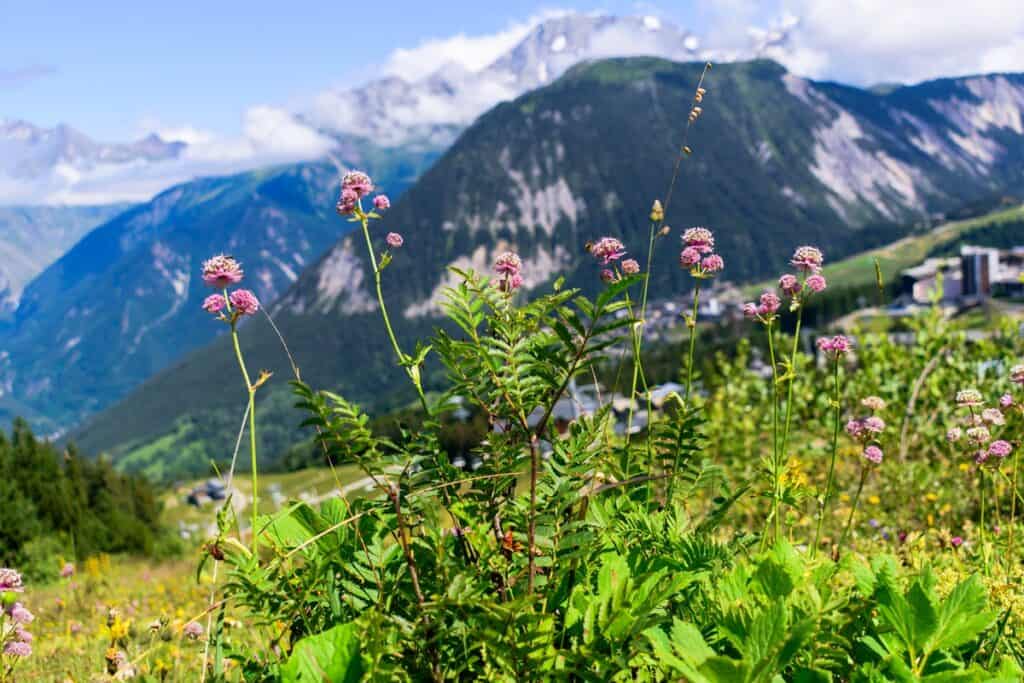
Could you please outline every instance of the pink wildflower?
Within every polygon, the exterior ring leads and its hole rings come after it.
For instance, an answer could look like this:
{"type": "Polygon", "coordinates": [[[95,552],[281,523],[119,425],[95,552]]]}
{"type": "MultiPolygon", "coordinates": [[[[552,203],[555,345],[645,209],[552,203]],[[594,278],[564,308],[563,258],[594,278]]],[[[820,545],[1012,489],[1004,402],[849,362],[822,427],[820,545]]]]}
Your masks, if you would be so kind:
{"type": "Polygon", "coordinates": [[[981,417],[984,422],[993,425],[1005,425],[1005,418],[1002,412],[996,408],[987,408],[982,411],[981,417]]]}
{"type": "Polygon", "coordinates": [[[958,548],[962,546],[964,542],[963,538],[959,536],[955,536],[950,539],[950,543],[953,548],[958,548]]]}
{"type": "Polygon", "coordinates": [[[807,278],[806,283],[809,288],[815,293],[819,293],[825,290],[827,285],[826,280],[821,274],[814,274],[807,278]]]}
{"type": "Polygon", "coordinates": [[[724,269],[724,261],[720,255],[716,254],[711,254],[702,259],[701,268],[705,273],[717,273],[724,269]]]}
{"type": "Polygon", "coordinates": [[[185,636],[192,640],[197,640],[203,635],[204,631],[202,625],[194,621],[190,621],[184,626],[183,631],[185,636]]]}
{"type": "Polygon", "coordinates": [[[524,279],[521,274],[517,273],[510,277],[508,281],[508,287],[509,291],[513,291],[521,287],[524,283],[524,279]]]}
{"type": "Polygon", "coordinates": [[[990,443],[988,451],[989,455],[999,458],[1006,458],[1012,451],[1012,447],[1010,443],[1004,440],[997,440],[990,443]]]}
{"type": "Polygon", "coordinates": [[[13,621],[19,624],[26,625],[32,623],[34,620],[34,615],[20,603],[15,603],[10,610],[10,616],[13,621]]]}
{"type": "Polygon", "coordinates": [[[875,416],[870,416],[863,419],[862,423],[865,430],[874,434],[878,434],[885,430],[885,423],[882,418],[875,416]]]}
{"type": "Polygon", "coordinates": [[[638,262],[634,259],[627,259],[623,260],[621,266],[623,273],[630,275],[638,274],[640,271],[640,267],[638,262]]]}
{"type": "Polygon", "coordinates": [[[986,427],[973,427],[966,430],[967,437],[973,442],[977,444],[984,444],[991,440],[991,435],[989,431],[986,427]]]}
{"type": "Polygon", "coordinates": [[[1018,364],[1011,368],[1010,375],[1010,380],[1014,383],[1021,385],[1024,385],[1024,364],[1018,364]]]}
{"type": "Polygon", "coordinates": [[[505,252],[495,259],[494,270],[500,275],[510,277],[519,274],[522,266],[522,262],[519,256],[512,252],[505,252]]]}
{"type": "Polygon", "coordinates": [[[682,268],[691,268],[699,263],[701,258],[701,255],[698,249],[694,247],[686,247],[680,254],[679,261],[682,268]]]}
{"type": "Polygon", "coordinates": [[[1004,408],[1013,407],[1014,403],[1013,397],[1009,394],[1005,394],[1000,397],[999,401],[1000,405],[1004,408]]]}
{"type": "Polygon", "coordinates": [[[591,246],[590,253],[603,265],[607,265],[622,258],[626,252],[623,244],[620,240],[610,237],[603,237],[591,246]]]}
{"type": "Polygon", "coordinates": [[[946,440],[951,443],[958,442],[962,438],[963,434],[963,430],[959,427],[953,427],[948,430],[946,434],[946,440]]]}
{"type": "Polygon", "coordinates": [[[385,195],[381,194],[375,197],[373,203],[375,208],[379,211],[383,211],[389,209],[391,205],[389,198],[385,195]]]}
{"type": "Polygon", "coordinates": [[[349,215],[354,212],[359,200],[360,196],[357,191],[351,188],[343,188],[336,206],[336,211],[341,215],[349,215]]]}
{"type": "Polygon", "coordinates": [[[404,243],[404,240],[401,234],[394,232],[389,232],[386,236],[385,240],[387,244],[390,248],[396,249],[402,247],[404,243]]]}
{"type": "Polygon", "coordinates": [[[849,352],[852,347],[850,340],[846,337],[842,335],[838,335],[831,338],[824,337],[817,340],[817,346],[819,350],[837,357],[842,354],[849,352]]]}
{"type": "Polygon", "coordinates": [[[373,191],[374,187],[372,180],[367,174],[360,171],[351,171],[346,173],[342,180],[342,186],[343,190],[348,189],[356,193],[358,199],[367,195],[373,191]]]}
{"type": "Polygon", "coordinates": [[[7,568],[0,568],[0,593],[5,592],[23,592],[23,586],[21,574],[15,570],[7,568]]]}
{"type": "Polygon", "coordinates": [[[773,292],[764,292],[760,297],[760,305],[758,310],[762,315],[767,314],[773,314],[778,311],[781,305],[781,302],[778,296],[773,292]]]}
{"type": "Polygon", "coordinates": [[[851,419],[846,423],[845,429],[850,436],[855,439],[859,439],[864,433],[864,427],[861,420],[851,419]]]}
{"type": "Polygon", "coordinates": [[[225,306],[225,300],[223,295],[219,294],[211,294],[204,299],[202,306],[203,309],[209,313],[214,314],[220,312],[225,306]]]}
{"type": "Polygon", "coordinates": [[[743,304],[742,309],[743,314],[745,318],[751,319],[756,318],[759,314],[759,307],[752,302],[748,302],[743,304]]]}
{"type": "Polygon", "coordinates": [[[883,452],[877,445],[869,445],[864,450],[863,454],[866,459],[875,464],[881,464],[883,457],[883,452]]]}
{"type": "Polygon", "coordinates": [[[235,311],[242,315],[253,315],[258,311],[260,306],[257,298],[250,290],[242,289],[231,292],[230,297],[230,301],[235,311]]]}
{"type": "Polygon", "coordinates": [[[877,396],[868,396],[861,400],[861,405],[875,412],[881,411],[885,409],[887,404],[883,399],[877,396]]]}
{"type": "Polygon", "coordinates": [[[239,282],[243,279],[244,272],[237,260],[228,255],[220,254],[205,261],[202,266],[202,276],[204,283],[213,288],[222,289],[239,282]]]}
{"type": "Polygon", "coordinates": [[[30,644],[22,641],[9,641],[4,647],[4,654],[11,656],[22,657],[27,657],[32,655],[32,648],[30,644]]]}
{"type": "Polygon", "coordinates": [[[33,634],[19,626],[15,630],[15,638],[19,641],[25,643],[31,643],[35,640],[33,634]]]}
{"type": "Polygon", "coordinates": [[[791,260],[791,265],[799,270],[804,272],[815,273],[819,273],[823,262],[823,255],[820,250],[812,246],[801,246],[795,252],[791,260]]]}
{"type": "Polygon", "coordinates": [[[789,274],[785,274],[780,277],[778,284],[780,290],[788,296],[793,297],[800,293],[802,287],[796,276],[789,274]]]}
{"type": "Polygon", "coordinates": [[[712,232],[706,228],[702,227],[692,227],[685,231],[681,239],[687,247],[695,248],[699,253],[704,254],[710,253],[714,249],[715,241],[712,232]]]}
{"type": "Polygon", "coordinates": [[[961,390],[956,393],[955,402],[961,407],[976,407],[982,405],[984,401],[980,392],[974,389],[964,389],[966,390],[961,390]]]}
{"type": "Polygon", "coordinates": [[[605,284],[614,282],[616,278],[615,274],[612,270],[608,269],[603,269],[600,274],[600,278],[605,284]]]}

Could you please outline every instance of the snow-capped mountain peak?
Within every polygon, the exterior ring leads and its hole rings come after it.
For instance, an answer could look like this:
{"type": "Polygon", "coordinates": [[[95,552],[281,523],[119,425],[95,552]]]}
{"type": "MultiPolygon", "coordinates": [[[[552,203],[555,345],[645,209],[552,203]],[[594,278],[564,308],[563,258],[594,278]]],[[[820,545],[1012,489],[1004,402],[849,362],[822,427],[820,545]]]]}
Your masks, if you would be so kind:
{"type": "Polygon", "coordinates": [[[698,37],[654,16],[620,17],[597,14],[564,14],[539,22],[511,49],[484,68],[474,71],[456,64],[446,64],[425,78],[409,82],[392,76],[350,90],[335,89],[322,94],[302,119],[333,136],[356,135],[372,137],[379,143],[396,145],[427,137],[452,139],[456,131],[471,123],[478,115],[495,104],[551,82],[580,61],[610,57],[648,55],[677,60],[700,59],[698,37]]]}

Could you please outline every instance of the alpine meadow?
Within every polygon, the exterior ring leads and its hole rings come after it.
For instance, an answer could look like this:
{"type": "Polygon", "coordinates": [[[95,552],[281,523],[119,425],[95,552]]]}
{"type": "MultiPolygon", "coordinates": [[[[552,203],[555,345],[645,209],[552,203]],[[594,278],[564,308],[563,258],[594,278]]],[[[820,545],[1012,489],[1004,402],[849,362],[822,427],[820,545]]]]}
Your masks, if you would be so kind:
{"type": "MultiPolygon", "coordinates": [[[[684,681],[688,683],[1016,683],[1024,680],[1024,67],[1024,28],[1014,7],[846,6],[807,0],[799,18],[773,2],[627,16],[526,4],[501,32],[454,0],[426,11],[386,0],[378,20],[346,19],[344,81],[286,105],[251,105],[237,134],[146,118],[138,142],[100,143],[72,128],[0,119],[0,655],[0,682],[684,681]]],[[[251,7],[253,27],[272,27],[295,55],[271,55],[217,8],[182,24],[195,32],[195,59],[232,55],[206,68],[237,76],[214,90],[184,88],[189,59],[161,83],[215,122],[236,99],[305,88],[321,67],[299,75],[296,59],[322,49],[323,26],[293,8],[251,7]],[[232,60],[261,66],[259,87],[232,60]]],[[[57,105],[48,79],[67,84],[64,68],[4,66],[30,53],[0,47],[0,108],[16,88],[27,113],[57,105]]],[[[104,46],[95,58],[112,80],[95,92],[122,92],[132,81],[147,106],[179,111],[104,46]]],[[[80,98],[65,100],[92,128],[123,115],[80,98]]],[[[140,65],[159,58],[168,30],[147,19],[140,65]]],[[[54,34],[77,45],[66,19],[49,18],[54,34]]],[[[128,34],[87,20],[97,39],[128,34]]]]}

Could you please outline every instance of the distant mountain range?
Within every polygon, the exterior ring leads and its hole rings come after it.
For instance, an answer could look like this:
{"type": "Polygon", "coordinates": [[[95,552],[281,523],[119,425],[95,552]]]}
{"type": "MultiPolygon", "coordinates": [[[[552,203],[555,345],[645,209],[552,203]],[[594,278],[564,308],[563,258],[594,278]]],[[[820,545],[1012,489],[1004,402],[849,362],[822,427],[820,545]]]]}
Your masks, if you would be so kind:
{"type": "Polygon", "coordinates": [[[582,61],[643,54],[681,61],[705,58],[698,36],[652,16],[621,17],[592,14],[569,14],[545,20],[529,30],[518,44],[485,68],[473,71],[452,62],[418,80],[394,76],[372,81],[355,89],[339,88],[325,91],[301,117],[323,132],[338,135],[357,135],[370,137],[380,144],[399,145],[426,139],[441,144],[450,144],[459,131],[492,106],[553,82],[571,67],[582,61]]]}
{"type": "Polygon", "coordinates": [[[42,128],[25,121],[0,119],[0,204],[24,204],[27,199],[49,203],[66,203],[65,191],[86,179],[93,178],[99,179],[115,171],[178,159],[187,146],[182,142],[167,142],[154,133],[132,143],[100,143],[68,125],[60,124],[53,128],[42,128]]]}
{"type": "MultiPolygon", "coordinates": [[[[198,277],[201,261],[215,253],[230,252],[247,263],[248,285],[269,304],[351,226],[338,220],[334,210],[338,169],[330,163],[310,163],[260,170],[229,177],[202,179],[169,189],[151,201],[129,209],[95,229],[28,285],[10,324],[0,330],[0,423],[19,415],[30,418],[42,433],[56,433],[110,404],[192,349],[201,347],[221,331],[221,327],[194,312],[207,292],[198,277]]],[[[398,196],[437,155],[431,151],[398,160],[369,148],[359,152],[351,151],[348,163],[372,168],[389,190],[398,196]]]]}
{"type": "MultiPolygon", "coordinates": [[[[900,238],[911,224],[983,197],[1024,191],[1024,76],[1010,74],[948,79],[878,92],[795,77],[773,61],[716,65],[707,83],[708,92],[667,221],[678,230],[696,223],[714,228],[731,280],[748,280],[778,272],[797,243],[817,243],[833,259],[900,238]]],[[[378,229],[403,231],[407,242],[386,274],[386,290],[402,335],[430,334],[449,263],[486,271],[499,251],[515,247],[524,257],[527,290],[544,286],[558,272],[591,292],[600,286],[583,244],[605,233],[621,237],[635,255],[643,254],[650,202],[664,193],[702,64],[636,58],[600,61],[577,66],[553,83],[486,112],[396,203],[378,229]]],[[[161,476],[200,470],[227,448],[239,398],[229,349],[222,338],[147,382],[137,391],[74,434],[87,451],[112,450],[125,466],[161,476]]],[[[402,401],[375,308],[362,246],[344,233],[339,241],[295,280],[273,308],[307,379],[374,406],[402,401]]],[[[297,437],[283,378],[288,372],[275,336],[262,322],[254,320],[244,336],[252,365],[277,370],[276,388],[264,392],[266,454],[276,457],[297,437]]],[[[687,291],[687,278],[674,263],[679,251],[673,241],[657,253],[653,287],[662,296],[687,291]]],[[[176,324],[203,325],[197,299],[191,296],[176,324]]],[[[266,267],[280,252],[245,255],[250,269],[266,267]]],[[[49,339],[76,334],[76,325],[46,333],[49,339]]],[[[326,195],[314,210],[330,212],[334,199],[326,195]]],[[[53,367],[39,370],[38,378],[49,377],[53,367]]],[[[35,406],[49,407],[52,394],[35,406]]]]}
{"type": "Polygon", "coordinates": [[[619,17],[607,15],[575,13],[551,17],[524,29],[520,40],[489,64],[473,71],[453,61],[420,77],[392,75],[357,86],[327,89],[308,104],[290,111],[273,108],[273,125],[265,124],[246,132],[245,152],[218,139],[208,146],[198,141],[167,140],[155,134],[133,143],[98,143],[66,124],[48,130],[23,121],[0,121],[0,204],[103,202],[105,196],[136,199],[140,193],[161,191],[185,178],[243,170],[264,165],[268,145],[272,147],[283,124],[304,129],[309,136],[336,141],[341,148],[369,141],[398,155],[444,149],[478,116],[494,105],[550,83],[580,61],[639,55],[657,56],[677,61],[712,59],[729,61],[783,51],[794,23],[769,32],[754,32],[747,47],[725,51],[707,47],[697,35],[652,16],[619,17]],[[218,159],[228,147],[239,159],[218,159]]]}
{"type": "Polygon", "coordinates": [[[12,314],[18,303],[23,288],[29,281],[64,253],[89,231],[125,209],[127,205],[120,204],[94,207],[36,206],[0,207],[0,321],[12,314]]]}

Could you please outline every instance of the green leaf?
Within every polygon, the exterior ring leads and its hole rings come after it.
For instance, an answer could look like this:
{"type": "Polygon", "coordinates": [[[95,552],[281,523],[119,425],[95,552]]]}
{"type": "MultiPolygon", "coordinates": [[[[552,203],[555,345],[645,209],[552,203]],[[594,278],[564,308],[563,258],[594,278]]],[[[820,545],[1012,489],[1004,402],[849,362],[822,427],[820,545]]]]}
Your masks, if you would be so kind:
{"type": "Polygon", "coordinates": [[[319,634],[302,639],[295,646],[291,655],[281,670],[282,683],[353,683],[362,679],[365,673],[365,666],[361,657],[358,636],[360,631],[355,623],[346,623],[319,634]]]}
{"type": "Polygon", "coordinates": [[[937,617],[937,625],[932,642],[932,649],[938,650],[958,647],[974,639],[995,620],[997,615],[993,612],[986,610],[987,604],[985,590],[975,574],[957,585],[942,604],[937,617]]]}

